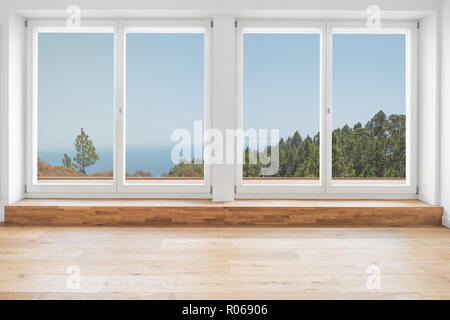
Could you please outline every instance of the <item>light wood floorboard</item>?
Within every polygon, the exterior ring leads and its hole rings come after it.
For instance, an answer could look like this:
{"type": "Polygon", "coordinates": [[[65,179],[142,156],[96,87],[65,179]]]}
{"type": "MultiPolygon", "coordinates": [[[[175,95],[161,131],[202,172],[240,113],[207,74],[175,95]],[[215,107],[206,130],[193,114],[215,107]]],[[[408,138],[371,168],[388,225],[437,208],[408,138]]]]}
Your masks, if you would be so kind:
{"type": "Polygon", "coordinates": [[[0,225],[0,299],[450,299],[450,230],[443,227],[386,228],[238,228],[124,227],[68,227],[10,226],[0,225]],[[81,273],[81,289],[69,289],[67,268],[72,265],[79,266],[81,273]],[[379,266],[382,288],[370,290],[367,286],[369,265],[379,266]]]}

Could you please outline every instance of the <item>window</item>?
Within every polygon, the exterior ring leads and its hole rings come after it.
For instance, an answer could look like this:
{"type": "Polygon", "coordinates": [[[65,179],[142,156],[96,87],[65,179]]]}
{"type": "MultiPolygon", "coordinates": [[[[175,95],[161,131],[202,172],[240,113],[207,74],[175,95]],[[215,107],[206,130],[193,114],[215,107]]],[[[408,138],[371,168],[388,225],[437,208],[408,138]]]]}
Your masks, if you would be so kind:
{"type": "Polygon", "coordinates": [[[320,33],[244,33],[243,44],[243,112],[244,130],[260,129],[279,130],[279,139],[275,145],[271,145],[259,136],[257,147],[253,149],[251,141],[247,140],[244,146],[245,158],[243,169],[243,177],[248,180],[289,178],[311,180],[319,180],[320,164],[320,33]],[[279,158],[278,169],[266,175],[260,170],[264,167],[259,156],[256,163],[251,163],[251,153],[264,153],[267,146],[278,147],[279,158]]]}
{"type": "MultiPolygon", "coordinates": [[[[194,19],[100,20],[83,19],[80,29],[68,28],[65,20],[32,20],[28,28],[28,75],[27,196],[120,195],[127,197],[174,197],[209,198],[212,193],[212,170],[234,169],[235,175],[214,183],[220,187],[234,185],[238,197],[309,198],[344,197],[349,193],[372,197],[396,195],[410,197],[416,192],[416,71],[416,25],[412,22],[382,22],[381,28],[371,29],[362,21],[239,20],[236,31],[236,66],[231,54],[225,62],[237,70],[236,83],[224,83],[223,79],[212,79],[211,21],[194,19]],[[236,126],[224,133],[211,127],[211,115],[214,111],[211,101],[212,91],[236,85],[237,105],[230,105],[230,115],[236,114],[236,126]]],[[[217,44],[221,41],[222,33],[217,31],[217,44]]],[[[224,125],[217,119],[220,129],[224,125]]]]}
{"type": "Polygon", "coordinates": [[[210,194],[209,179],[209,167],[203,162],[203,132],[209,125],[209,53],[210,21],[190,20],[118,21],[83,19],[80,28],[68,28],[65,21],[53,20],[30,20],[28,37],[29,57],[29,122],[31,129],[28,135],[28,147],[32,157],[28,164],[27,192],[71,193],[100,192],[149,192],[155,196],[169,193],[190,194],[195,197],[210,194]]]}
{"type": "Polygon", "coordinates": [[[205,31],[188,29],[148,31],[130,28],[126,33],[126,75],[126,179],[128,183],[163,180],[195,180],[190,183],[203,183],[204,173],[202,146],[202,138],[193,136],[196,126],[202,130],[204,121],[205,47],[205,31]],[[178,143],[177,129],[180,134],[186,133],[186,148],[173,152],[178,143]]]}
{"type": "Polygon", "coordinates": [[[131,20],[121,21],[119,29],[122,43],[118,50],[123,71],[119,77],[121,96],[119,100],[123,108],[119,118],[119,191],[128,192],[152,192],[158,194],[176,193],[182,195],[191,194],[199,196],[210,194],[210,169],[203,159],[203,133],[209,126],[209,85],[210,77],[209,56],[210,22],[193,20],[179,21],[158,21],[131,20]]]}
{"type": "Polygon", "coordinates": [[[267,22],[240,21],[238,45],[238,73],[240,82],[238,86],[238,122],[243,130],[243,164],[237,167],[238,192],[247,193],[264,192],[287,192],[287,188],[294,192],[321,192],[323,188],[321,181],[323,170],[323,139],[321,135],[324,122],[322,118],[323,100],[323,53],[323,25],[319,23],[310,25],[295,23],[287,24],[267,22]]]}
{"type": "Polygon", "coordinates": [[[38,179],[57,178],[91,178],[102,177],[113,178],[113,118],[114,96],[114,33],[62,33],[40,32],[38,36],[38,135],[38,179]]]}
{"type": "Polygon", "coordinates": [[[307,193],[387,193],[415,193],[415,133],[414,126],[415,100],[414,89],[415,29],[412,23],[384,23],[383,27],[376,30],[370,29],[361,22],[334,22],[324,25],[311,23],[262,21],[249,20],[239,21],[238,36],[238,124],[243,130],[243,164],[237,170],[238,194],[242,197],[258,194],[281,194],[298,198],[307,193]],[[260,159],[268,159],[275,148],[279,161],[277,171],[265,175],[262,170],[267,166],[260,159]],[[259,135],[259,129],[279,129],[279,139],[271,141],[269,135],[259,135]],[[322,44],[322,37],[328,40],[322,44]]]}
{"type": "Polygon", "coordinates": [[[330,26],[330,34],[331,80],[329,85],[331,96],[329,101],[332,112],[330,133],[331,139],[331,176],[330,191],[349,188],[353,192],[369,192],[379,191],[402,192],[408,189],[412,191],[415,185],[414,177],[415,159],[413,151],[415,143],[415,129],[413,131],[414,105],[412,61],[414,57],[412,27],[389,27],[379,30],[370,30],[358,27],[344,27],[340,26],[330,26]]]}
{"type": "Polygon", "coordinates": [[[406,162],[406,72],[406,38],[405,34],[333,34],[333,179],[398,179],[402,182],[405,178],[406,162]]]}
{"type": "Polygon", "coordinates": [[[41,26],[37,25],[32,27],[32,33],[30,37],[31,55],[31,94],[32,98],[31,123],[31,157],[29,157],[31,171],[30,184],[47,186],[56,184],[61,186],[83,184],[113,186],[114,166],[115,52],[115,35],[113,27],[103,26],[88,26],[75,30],[57,26],[41,26]]]}

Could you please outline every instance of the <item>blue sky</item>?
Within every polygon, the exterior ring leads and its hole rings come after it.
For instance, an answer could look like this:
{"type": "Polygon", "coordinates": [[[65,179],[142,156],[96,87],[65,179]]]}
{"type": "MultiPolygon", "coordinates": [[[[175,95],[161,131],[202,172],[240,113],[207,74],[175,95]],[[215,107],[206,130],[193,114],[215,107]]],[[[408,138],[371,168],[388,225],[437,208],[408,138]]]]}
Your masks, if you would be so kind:
{"type": "Polygon", "coordinates": [[[64,33],[39,33],[38,60],[38,149],[57,149],[66,148],[73,149],[73,142],[81,127],[93,138],[96,145],[101,148],[112,146],[113,140],[114,81],[114,34],[64,33]]]}
{"type": "MultiPolygon", "coordinates": [[[[244,128],[280,128],[280,135],[285,138],[298,130],[302,136],[315,135],[319,130],[320,86],[320,43],[319,35],[305,34],[244,34],[244,128]]],[[[405,35],[377,35],[335,34],[333,38],[333,128],[343,127],[346,123],[351,126],[360,121],[363,125],[381,109],[388,115],[394,113],[405,114],[405,35]]]]}
{"type": "Polygon", "coordinates": [[[194,121],[202,121],[204,108],[204,34],[150,34],[136,33],[127,35],[126,78],[127,132],[127,145],[132,146],[166,145],[171,143],[170,139],[172,131],[178,128],[185,128],[193,131],[194,121]]]}
{"type": "Polygon", "coordinates": [[[388,115],[393,113],[398,114],[405,114],[406,106],[405,87],[406,83],[405,76],[406,61],[405,50],[406,40],[405,35],[386,34],[382,35],[371,34],[361,35],[335,34],[333,40],[333,129],[341,127],[347,124],[352,126],[360,121],[363,125],[381,109],[388,115]]]}
{"type": "Polygon", "coordinates": [[[243,117],[245,129],[251,128],[280,129],[280,136],[285,137],[292,135],[297,129],[302,135],[313,134],[319,132],[320,98],[320,40],[319,35],[309,34],[244,34],[243,81],[243,117]]]}
{"type": "MultiPolygon", "coordinates": [[[[45,160],[55,165],[60,165],[63,152],[74,155],[73,143],[82,126],[94,142],[101,160],[93,167],[97,170],[112,169],[114,85],[114,41],[113,34],[80,34],[44,33],[39,35],[38,138],[38,152],[45,160]]],[[[137,169],[143,169],[161,173],[161,159],[170,160],[170,148],[161,147],[176,144],[170,141],[172,131],[178,128],[193,130],[195,120],[203,121],[204,99],[204,34],[141,34],[127,34],[127,63],[126,94],[127,116],[126,127],[128,153],[134,158],[127,161],[127,171],[133,172],[137,169]],[[164,150],[165,155],[153,155],[148,149],[156,150],[160,153],[164,150]],[[146,148],[145,152],[136,152],[137,148],[146,148]]]]}
{"type": "MultiPolygon", "coordinates": [[[[101,169],[112,168],[114,85],[114,34],[100,33],[41,33],[39,37],[38,60],[39,73],[38,98],[38,153],[67,152],[73,156],[73,142],[81,127],[90,135],[99,151],[111,156],[102,157],[101,169]]],[[[204,100],[204,34],[143,34],[127,34],[127,76],[126,80],[127,126],[127,143],[129,149],[157,147],[171,145],[170,138],[172,131],[177,128],[186,128],[192,130],[194,121],[203,119],[204,100]]],[[[244,34],[244,128],[279,128],[283,138],[298,130],[303,136],[316,134],[319,129],[319,95],[320,91],[319,58],[319,36],[312,34],[244,34]]],[[[405,113],[405,35],[333,35],[333,129],[347,124],[351,126],[358,122],[366,123],[377,111],[384,110],[386,114],[405,113]]],[[[150,163],[155,156],[151,152],[142,157],[142,163],[150,163]]],[[[150,170],[149,166],[142,164],[144,169],[150,170]]]]}
{"type": "MultiPolygon", "coordinates": [[[[161,149],[161,146],[174,146],[177,142],[171,142],[171,135],[174,130],[181,128],[187,128],[191,133],[193,143],[194,121],[203,121],[204,103],[204,34],[152,34],[136,33],[127,35],[126,44],[126,133],[127,152],[126,159],[128,173],[134,171],[136,158],[140,158],[138,163],[151,164],[157,158],[164,158],[171,165],[170,156],[171,148],[161,149]],[[156,155],[150,152],[143,152],[144,147],[147,150],[155,150],[156,155]]],[[[147,169],[155,173],[155,164],[147,169]]]]}

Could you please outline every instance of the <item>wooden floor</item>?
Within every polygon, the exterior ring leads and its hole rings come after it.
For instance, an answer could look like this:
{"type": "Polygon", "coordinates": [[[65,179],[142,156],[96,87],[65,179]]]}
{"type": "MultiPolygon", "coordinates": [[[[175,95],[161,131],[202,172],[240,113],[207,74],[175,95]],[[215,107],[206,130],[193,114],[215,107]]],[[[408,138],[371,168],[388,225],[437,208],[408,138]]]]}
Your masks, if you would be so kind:
{"type": "Polygon", "coordinates": [[[209,200],[190,200],[170,199],[166,200],[110,199],[25,199],[5,207],[6,224],[31,225],[146,225],[236,226],[240,225],[261,226],[341,226],[345,225],[362,226],[394,226],[441,225],[443,210],[442,206],[434,206],[418,200],[237,200],[233,202],[220,203],[209,200]]]}
{"type": "Polygon", "coordinates": [[[450,230],[442,227],[398,228],[264,228],[258,227],[224,228],[86,227],[29,227],[0,225],[0,299],[204,299],[450,299],[450,230]],[[75,266],[81,269],[81,289],[70,289],[67,285],[70,275],[66,272],[75,266]],[[367,287],[370,272],[380,271],[380,288],[367,287]]]}

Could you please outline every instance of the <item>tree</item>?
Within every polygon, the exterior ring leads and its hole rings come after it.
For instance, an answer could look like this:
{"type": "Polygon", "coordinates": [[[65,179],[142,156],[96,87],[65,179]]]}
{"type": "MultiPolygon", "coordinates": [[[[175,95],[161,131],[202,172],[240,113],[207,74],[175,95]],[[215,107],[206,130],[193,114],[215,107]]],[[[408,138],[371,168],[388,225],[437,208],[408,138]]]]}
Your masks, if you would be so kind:
{"type": "Polygon", "coordinates": [[[198,163],[199,161],[192,160],[191,162],[185,160],[181,160],[179,163],[171,168],[168,173],[164,173],[160,176],[165,177],[203,177],[204,175],[204,167],[203,163],[198,163]]]}
{"type": "MultiPolygon", "coordinates": [[[[386,115],[383,111],[379,111],[364,125],[358,122],[353,127],[345,125],[332,131],[332,177],[337,178],[405,178],[406,162],[406,115],[396,114],[386,115]]],[[[320,174],[320,132],[313,136],[302,137],[296,130],[292,135],[285,139],[281,138],[278,143],[279,155],[279,169],[275,177],[288,177],[319,178],[320,174]]],[[[248,178],[262,177],[261,169],[267,166],[261,163],[258,150],[252,150],[247,146],[244,150],[243,177],[248,178]],[[256,159],[256,164],[251,160],[256,159]]],[[[180,163],[172,167],[168,173],[162,173],[163,177],[203,177],[203,163],[181,161],[180,163]]],[[[268,146],[264,151],[267,155],[271,153],[272,146],[268,146]]],[[[144,174],[136,172],[135,176],[145,176],[144,174]]]]}
{"type": "MultiPolygon", "coordinates": [[[[388,118],[383,111],[379,111],[364,125],[358,122],[352,127],[345,125],[332,131],[332,177],[347,178],[370,178],[381,177],[404,178],[406,165],[406,147],[405,142],[406,126],[405,115],[392,114],[388,118]]],[[[320,165],[320,136],[318,132],[314,137],[307,136],[303,138],[297,131],[286,139],[279,139],[279,170],[275,177],[297,177],[318,178],[320,165]]],[[[243,167],[243,177],[261,177],[261,166],[259,161],[255,164],[249,164],[250,155],[257,151],[245,148],[245,161],[243,167]]]]}
{"type": "Polygon", "coordinates": [[[379,111],[367,123],[364,128],[359,122],[352,129],[346,125],[342,128],[333,131],[333,177],[381,177],[404,178],[406,165],[406,146],[405,148],[406,120],[405,115],[399,115],[393,114],[388,117],[383,111],[379,111]]]}
{"type": "Polygon", "coordinates": [[[64,154],[64,158],[62,160],[64,167],[72,169],[75,169],[75,164],[73,163],[71,158],[65,153],[64,154]]]}
{"type": "Polygon", "coordinates": [[[96,149],[92,140],[89,139],[89,137],[81,127],[81,133],[76,137],[74,145],[77,152],[76,156],[72,159],[76,162],[75,166],[80,173],[86,174],[86,168],[94,164],[99,158],[96,153],[96,149]]]}

